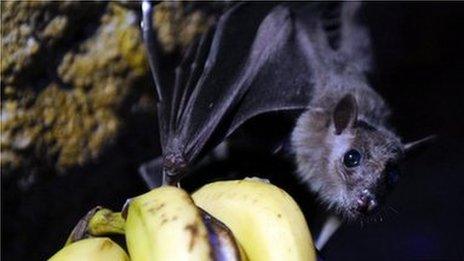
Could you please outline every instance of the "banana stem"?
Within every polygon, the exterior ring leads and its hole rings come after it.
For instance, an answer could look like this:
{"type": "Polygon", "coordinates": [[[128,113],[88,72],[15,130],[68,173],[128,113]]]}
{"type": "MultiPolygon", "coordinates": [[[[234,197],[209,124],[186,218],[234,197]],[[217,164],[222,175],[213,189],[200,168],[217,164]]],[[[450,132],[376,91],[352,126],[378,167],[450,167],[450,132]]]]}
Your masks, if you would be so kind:
{"type": "Polygon", "coordinates": [[[91,210],[82,218],[79,221],[74,228],[66,241],[65,246],[82,239],[95,236],[99,236],[111,234],[124,234],[125,230],[125,220],[122,216],[120,212],[112,212],[111,210],[107,209],[97,206],[91,210]]]}
{"type": "Polygon", "coordinates": [[[113,212],[108,209],[102,209],[97,211],[93,217],[89,220],[87,231],[90,235],[97,236],[111,234],[124,234],[125,232],[124,225],[125,227],[125,219],[122,217],[121,212],[113,212]]]}

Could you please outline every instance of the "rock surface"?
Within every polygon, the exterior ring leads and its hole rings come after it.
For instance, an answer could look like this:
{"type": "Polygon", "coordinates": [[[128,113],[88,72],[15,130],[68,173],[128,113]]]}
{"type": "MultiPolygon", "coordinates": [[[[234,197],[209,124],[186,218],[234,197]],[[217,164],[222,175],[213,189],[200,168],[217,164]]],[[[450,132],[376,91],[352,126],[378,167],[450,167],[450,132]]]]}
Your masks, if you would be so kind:
{"type": "MultiPolygon", "coordinates": [[[[19,1],[1,2],[2,24],[1,95],[1,159],[2,177],[20,177],[25,185],[32,184],[35,177],[44,173],[66,173],[70,169],[87,165],[98,160],[118,138],[126,120],[136,110],[154,110],[154,101],[148,67],[139,29],[139,5],[128,2],[65,2],[43,1],[39,2],[19,1]]],[[[184,49],[196,35],[204,31],[215,20],[211,11],[206,12],[187,4],[177,2],[157,5],[154,19],[159,38],[165,52],[172,53],[184,49]]]]}

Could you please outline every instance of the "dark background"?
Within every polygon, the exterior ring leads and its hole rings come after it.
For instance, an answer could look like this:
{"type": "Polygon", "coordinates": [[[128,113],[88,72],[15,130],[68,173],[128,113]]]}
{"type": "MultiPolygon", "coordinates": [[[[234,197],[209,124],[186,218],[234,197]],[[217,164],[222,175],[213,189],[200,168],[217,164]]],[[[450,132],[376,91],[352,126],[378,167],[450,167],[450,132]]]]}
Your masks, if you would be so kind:
{"type": "MultiPolygon", "coordinates": [[[[392,125],[406,141],[434,134],[439,135],[436,141],[410,157],[403,165],[403,177],[397,189],[390,197],[382,222],[346,225],[339,230],[329,242],[321,255],[327,260],[464,260],[464,108],[464,40],[463,34],[464,3],[367,3],[365,13],[371,31],[378,70],[371,76],[373,87],[384,96],[393,109],[392,125]]],[[[42,260],[50,256],[61,247],[75,223],[88,210],[97,205],[102,205],[118,210],[126,199],[147,191],[137,173],[138,165],[159,154],[156,133],[155,113],[148,115],[140,115],[131,119],[118,143],[99,163],[75,171],[69,175],[39,181],[27,191],[20,191],[15,183],[2,180],[2,257],[6,260],[42,260]]],[[[287,189],[303,208],[308,217],[314,214],[314,206],[311,202],[309,193],[292,178],[290,164],[263,156],[250,163],[232,159],[228,164],[215,166],[215,171],[232,166],[248,170],[244,175],[269,175],[273,182],[287,189]]],[[[186,185],[192,189],[196,185],[186,185]]]]}

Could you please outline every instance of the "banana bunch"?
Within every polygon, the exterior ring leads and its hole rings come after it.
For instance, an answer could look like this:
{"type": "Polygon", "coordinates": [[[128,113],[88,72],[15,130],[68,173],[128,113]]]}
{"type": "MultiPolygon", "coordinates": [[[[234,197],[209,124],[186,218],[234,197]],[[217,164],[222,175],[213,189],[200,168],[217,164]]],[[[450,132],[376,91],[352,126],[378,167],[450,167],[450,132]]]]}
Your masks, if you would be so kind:
{"type": "Polygon", "coordinates": [[[97,208],[89,212],[76,226],[63,249],[56,253],[50,260],[130,260],[140,261],[147,260],[214,260],[229,261],[242,260],[316,260],[315,252],[311,236],[304,217],[295,201],[283,190],[263,180],[253,178],[241,180],[216,182],[206,185],[190,195],[180,188],[172,186],[164,186],[132,199],[119,214],[103,208],[97,208]],[[107,237],[102,237],[111,234],[124,234],[128,253],[107,237]]]}

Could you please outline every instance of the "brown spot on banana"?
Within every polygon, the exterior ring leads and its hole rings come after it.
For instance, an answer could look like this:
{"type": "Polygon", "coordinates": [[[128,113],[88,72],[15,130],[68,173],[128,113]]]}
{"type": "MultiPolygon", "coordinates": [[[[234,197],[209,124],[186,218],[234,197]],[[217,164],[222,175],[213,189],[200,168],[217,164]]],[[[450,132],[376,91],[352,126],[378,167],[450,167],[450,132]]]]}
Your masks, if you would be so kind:
{"type": "Polygon", "coordinates": [[[189,251],[193,251],[192,250],[195,244],[195,242],[199,235],[198,226],[197,222],[192,224],[189,224],[185,226],[185,229],[190,232],[191,237],[190,238],[189,247],[189,251]]]}

